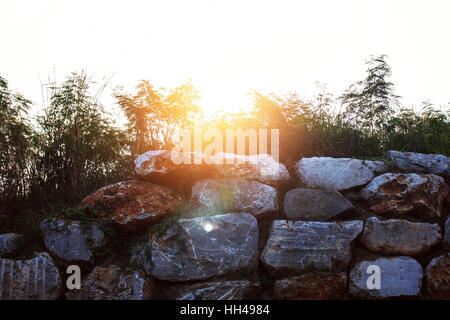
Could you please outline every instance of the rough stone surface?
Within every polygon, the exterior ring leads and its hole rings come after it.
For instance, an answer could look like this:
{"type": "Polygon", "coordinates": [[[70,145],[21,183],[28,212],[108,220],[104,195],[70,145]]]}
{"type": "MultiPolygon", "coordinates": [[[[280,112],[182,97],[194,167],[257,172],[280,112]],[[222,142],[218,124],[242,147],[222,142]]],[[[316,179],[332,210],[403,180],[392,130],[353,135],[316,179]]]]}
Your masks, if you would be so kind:
{"type": "Polygon", "coordinates": [[[382,221],[375,217],[372,217],[366,220],[362,235],[360,239],[372,251],[381,253],[397,255],[418,256],[424,254],[440,242],[442,238],[440,225],[437,223],[426,223],[410,222],[406,220],[398,219],[394,219],[382,221]]]}
{"type": "Polygon", "coordinates": [[[276,299],[289,300],[320,300],[341,299],[346,295],[347,287],[347,273],[343,272],[339,273],[321,272],[314,273],[307,273],[299,276],[278,280],[274,283],[274,295],[276,299]]]}
{"type": "Polygon", "coordinates": [[[310,270],[339,272],[345,270],[351,258],[351,247],[352,241],[363,231],[363,221],[359,220],[340,222],[315,222],[295,221],[277,220],[273,222],[271,233],[261,256],[261,260],[270,273],[275,275],[304,272],[310,270]]]}
{"type": "Polygon", "coordinates": [[[352,190],[345,192],[342,193],[343,196],[347,199],[354,204],[360,202],[361,198],[362,199],[361,195],[361,191],[360,189],[358,190],[352,190]]]}
{"type": "Polygon", "coordinates": [[[20,260],[0,259],[0,300],[53,300],[58,298],[62,292],[62,282],[60,274],[51,257],[46,253],[41,253],[32,259],[26,260],[20,260]]]}
{"type": "Polygon", "coordinates": [[[151,182],[155,182],[165,184],[177,184],[181,178],[185,181],[195,181],[213,177],[230,178],[244,178],[250,180],[254,180],[268,185],[277,186],[290,179],[289,173],[284,165],[276,161],[269,154],[252,155],[252,156],[228,153],[220,153],[209,158],[205,154],[197,152],[191,152],[185,153],[189,163],[180,163],[172,161],[172,157],[180,157],[180,153],[164,150],[158,151],[149,151],[138,157],[135,161],[135,170],[138,176],[151,182]]]}
{"type": "Polygon", "coordinates": [[[86,223],[85,225],[79,221],[68,222],[61,220],[56,221],[44,220],[41,224],[41,230],[44,236],[44,242],[46,247],[51,253],[64,260],[69,261],[92,261],[94,255],[92,250],[100,248],[105,244],[105,239],[104,234],[100,226],[96,223],[86,223]]]}
{"type": "Polygon", "coordinates": [[[352,296],[363,298],[371,298],[378,299],[394,297],[419,296],[422,284],[423,272],[421,265],[413,258],[401,256],[402,257],[383,258],[379,258],[373,261],[364,261],[357,264],[351,271],[349,275],[349,291],[352,296]],[[368,279],[373,273],[367,273],[368,267],[372,265],[379,266],[381,273],[380,289],[368,289],[367,283],[368,279]]]}
{"type": "Polygon", "coordinates": [[[0,237],[0,257],[5,257],[14,254],[14,252],[19,248],[20,240],[24,237],[20,235],[12,233],[7,233],[9,234],[1,234],[0,237]]]}
{"type": "Polygon", "coordinates": [[[191,200],[192,206],[204,209],[211,212],[239,212],[250,213],[257,217],[264,216],[274,213],[278,210],[278,196],[275,188],[258,182],[241,179],[228,179],[224,180],[204,180],[195,183],[192,189],[191,200]]]}
{"type": "Polygon", "coordinates": [[[348,190],[363,186],[373,179],[378,172],[384,172],[385,166],[382,161],[369,161],[346,158],[314,157],[312,158],[302,158],[297,164],[297,174],[301,181],[309,188],[332,189],[342,191],[348,190]]]}
{"type": "Polygon", "coordinates": [[[68,291],[65,295],[67,300],[148,300],[151,296],[150,280],[147,279],[144,274],[138,271],[129,271],[123,272],[117,265],[110,265],[106,267],[97,267],[81,282],[81,289],[76,289],[68,291]]]}
{"type": "Polygon", "coordinates": [[[214,175],[214,168],[201,162],[198,165],[195,161],[204,157],[203,153],[193,152],[186,153],[186,157],[189,159],[188,163],[183,163],[181,156],[185,155],[184,154],[177,152],[165,150],[160,150],[156,151],[148,151],[141,155],[134,161],[135,165],[135,171],[138,176],[143,179],[152,182],[165,185],[177,185],[182,179],[185,183],[208,178],[214,175]],[[174,161],[171,159],[179,159],[180,161],[176,160],[174,161]]]}
{"type": "Polygon", "coordinates": [[[284,199],[283,208],[285,214],[288,218],[306,220],[316,220],[323,221],[349,211],[355,209],[351,202],[341,195],[338,191],[332,190],[323,190],[298,188],[292,190],[287,193],[284,199]]]}
{"type": "Polygon", "coordinates": [[[443,203],[448,193],[448,187],[442,177],[432,174],[419,174],[411,173],[407,174],[395,173],[386,173],[373,179],[361,192],[363,199],[367,200],[370,210],[378,214],[389,214],[397,216],[412,215],[424,218],[433,218],[440,217],[442,213],[443,203]]]}
{"type": "Polygon", "coordinates": [[[445,234],[443,242],[443,245],[445,249],[450,250],[450,216],[449,216],[446,221],[445,226],[445,234]]]}
{"type": "Polygon", "coordinates": [[[427,267],[425,272],[427,283],[427,290],[433,299],[441,299],[450,300],[450,253],[449,253],[433,258],[427,267]]]}
{"type": "Polygon", "coordinates": [[[222,153],[215,156],[214,160],[218,158],[220,164],[215,164],[214,167],[218,174],[224,178],[244,178],[248,180],[253,180],[273,186],[278,186],[290,179],[289,173],[284,165],[276,161],[268,154],[251,155],[253,156],[226,153],[222,153]],[[230,161],[234,161],[233,164],[226,164],[230,161]]]}
{"type": "Polygon", "coordinates": [[[112,219],[113,222],[124,229],[132,231],[145,228],[149,225],[158,221],[166,215],[173,213],[181,202],[181,197],[168,188],[142,181],[134,180],[130,180],[110,185],[102,188],[88,196],[82,201],[81,205],[93,207],[98,210],[101,216],[106,220],[112,219]]]}
{"type": "Polygon", "coordinates": [[[450,177],[450,158],[443,155],[437,154],[426,154],[410,152],[402,152],[391,150],[386,153],[386,157],[390,160],[393,161],[395,165],[405,170],[414,172],[431,173],[442,176],[446,177],[450,177]]]}
{"type": "Polygon", "coordinates": [[[165,150],[158,150],[156,151],[148,151],[141,155],[134,161],[136,173],[142,178],[147,179],[151,181],[152,176],[159,174],[166,174],[171,171],[176,169],[176,165],[171,159],[172,152],[165,150]]]}
{"type": "Polygon", "coordinates": [[[249,299],[253,300],[257,298],[261,292],[262,288],[259,282],[253,282],[246,280],[232,280],[226,281],[216,281],[188,284],[177,285],[170,287],[165,296],[166,299],[185,300],[245,300],[249,299]]]}
{"type": "Polygon", "coordinates": [[[256,219],[250,214],[228,214],[178,220],[178,223],[168,228],[166,232],[160,237],[155,237],[137,246],[133,260],[145,270],[147,274],[161,280],[178,281],[200,280],[235,272],[244,273],[253,272],[257,266],[258,234],[258,227],[256,219]]]}

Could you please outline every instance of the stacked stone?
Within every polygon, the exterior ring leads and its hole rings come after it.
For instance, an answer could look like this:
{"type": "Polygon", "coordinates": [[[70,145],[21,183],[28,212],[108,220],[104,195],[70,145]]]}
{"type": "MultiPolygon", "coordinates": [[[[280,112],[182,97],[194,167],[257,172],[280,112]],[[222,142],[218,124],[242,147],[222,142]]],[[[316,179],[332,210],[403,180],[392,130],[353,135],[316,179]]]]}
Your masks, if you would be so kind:
{"type": "MultiPolygon", "coordinates": [[[[154,297],[172,299],[241,299],[258,297],[262,288],[256,273],[259,265],[258,249],[259,232],[257,219],[267,219],[279,212],[278,188],[291,178],[285,167],[266,155],[251,157],[237,155],[234,164],[177,164],[171,160],[172,153],[168,151],[149,151],[135,160],[137,179],[121,182],[101,188],[84,199],[80,205],[94,207],[105,221],[112,221],[115,228],[132,236],[143,235],[134,246],[130,264],[144,272],[120,268],[116,265],[97,267],[83,279],[81,291],[67,291],[65,299],[146,299],[154,297]],[[187,185],[192,185],[189,202],[195,217],[182,217],[167,229],[162,236],[147,237],[146,229],[175,214],[183,203],[183,196],[175,191],[187,185]],[[157,280],[158,286],[152,285],[157,280]]],[[[99,223],[83,223],[79,221],[45,220],[41,225],[46,247],[61,264],[76,263],[95,265],[95,254],[105,246],[105,235],[99,223]]],[[[224,161],[235,155],[222,154],[224,161]]]]}
{"type": "Polygon", "coordinates": [[[386,156],[404,172],[391,174],[383,162],[352,159],[314,158],[305,158],[299,161],[296,168],[303,187],[288,191],[284,200],[284,213],[291,221],[275,221],[273,230],[263,256],[269,269],[280,270],[283,275],[289,271],[297,273],[296,277],[280,279],[275,282],[274,293],[280,298],[319,298],[342,297],[345,290],[352,298],[388,298],[427,295],[440,298],[449,298],[450,268],[446,240],[442,242],[443,232],[447,238],[449,221],[447,220],[444,233],[442,227],[445,220],[444,203],[449,193],[444,178],[448,178],[448,158],[440,155],[426,155],[389,151],[386,156]],[[353,232],[346,234],[345,240],[329,243],[338,229],[353,224],[353,232]],[[369,251],[366,258],[357,255],[352,258],[349,243],[356,239],[353,243],[369,251]],[[373,273],[373,265],[380,271],[380,288],[375,288],[368,284],[373,273]],[[306,270],[321,271],[325,269],[328,273],[317,276],[306,285],[307,281],[298,279],[312,278],[306,270]],[[341,193],[350,195],[357,204],[356,209],[341,193]],[[364,219],[356,221],[346,221],[348,217],[356,215],[364,219]],[[348,256],[334,254],[337,248],[343,248],[340,252],[348,256]],[[318,224],[328,231],[318,231],[318,224]],[[333,253],[329,257],[323,258],[325,252],[333,253]],[[280,225],[290,232],[280,231],[280,225]],[[327,288],[322,278],[331,284],[327,288]],[[329,221],[327,226],[322,222],[304,221],[329,221]],[[426,266],[433,255],[437,256],[426,266]],[[407,170],[414,170],[420,173],[411,173],[407,170]],[[348,273],[348,287],[345,278],[348,273]],[[343,260],[344,264],[335,264],[343,260]]]}
{"type": "Polygon", "coordinates": [[[261,260],[265,268],[274,279],[273,296],[278,299],[342,299],[347,297],[348,270],[352,259],[353,248],[357,239],[363,231],[364,221],[356,215],[357,209],[342,193],[362,187],[375,177],[377,173],[383,172],[384,166],[382,162],[363,161],[351,159],[315,158],[302,158],[296,166],[296,173],[301,183],[301,187],[288,191],[284,197],[283,210],[286,220],[274,220],[269,238],[261,256],[261,260]]]}
{"type": "Polygon", "coordinates": [[[10,234],[0,236],[0,299],[212,299],[319,299],[419,297],[450,300],[450,221],[448,217],[449,193],[449,158],[439,155],[427,155],[389,151],[386,157],[402,171],[390,172],[386,162],[328,158],[303,158],[296,165],[296,178],[291,179],[284,165],[277,163],[269,155],[245,156],[226,154],[216,155],[221,159],[235,159],[234,164],[195,164],[194,160],[204,156],[193,152],[189,164],[175,164],[170,151],[148,151],[135,160],[136,179],[105,186],[84,199],[80,205],[94,207],[105,221],[112,221],[116,229],[132,238],[140,237],[133,245],[132,256],[127,268],[112,255],[105,265],[98,265],[98,253],[108,243],[101,223],[57,220],[45,220],[40,224],[47,252],[27,260],[11,260],[22,236],[10,234]],[[70,264],[82,264],[89,273],[84,273],[80,290],[64,290],[60,274],[70,264]],[[148,228],[181,211],[181,217],[156,233],[147,234],[148,228]],[[367,287],[373,265],[380,269],[380,288],[367,287]],[[294,181],[297,187],[282,194],[294,181]],[[189,214],[183,206],[187,201],[190,205],[189,214]],[[180,194],[189,187],[189,195],[180,194]]]}
{"type": "Polygon", "coordinates": [[[152,277],[159,281],[160,286],[164,288],[162,297],[169,299],[235,299],[258,298],[262,288],[257,273],[259,261],[258,251],[259,243],[259,235],[258,220],[269,219],[279,211],[278,189],[290,179],[287,169],[268,155],[250,156],[226,154],[217,155],[209,164],[176,164],[170,159],[171,153],[167,151],[145,153],[135,161],[137,174],[145,180],[173,185],[176,180],[179,184],[192,185],[189,202],[195,218],[181,218],[176,225],[169,228],[161,238],[154,237],[137,246],[132,259],[152,277]],[[233,158],[233,163],[225,164],[233,158]]]}
{"type": "Polygon", "coordinates": [[[404,172],[400,173],[386,173],[374,178],[360,193],[369,210],[381,218],[373,217],[366,220],[361,242],[371,251],[384,256],[372,262],[362,261],[351,270],[349,289],[350,293],[358,297],[382,298],[400,296],[429,296],[440,299],[450,299],[450,266],[448,258],[448,247],[445,239],[448,235],[448,208],[445,203],[449,198],[449,188],[445,182],[449,177],[449,158],[441,155],[427,155],[407,152],[389,151],[386,157],[404,172]],[[379,264],[382,274],[381,290],[368,290],[363,286],[368,274],[363,273],[367,263],[379,264]],[[385,274],[383,287],[383,269],[386,269],[385,274]]]}

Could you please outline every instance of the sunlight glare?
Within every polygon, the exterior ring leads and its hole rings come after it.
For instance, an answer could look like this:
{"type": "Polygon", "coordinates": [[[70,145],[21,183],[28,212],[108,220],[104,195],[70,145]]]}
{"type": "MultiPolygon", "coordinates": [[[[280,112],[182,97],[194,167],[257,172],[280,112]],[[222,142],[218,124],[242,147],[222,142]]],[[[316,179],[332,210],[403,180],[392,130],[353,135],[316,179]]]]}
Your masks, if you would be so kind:
{"type": "Polygon", "coordinates": [[[209,222],[204,224],[203,223],[203,227],[205,231],[205,232],[209,233],[210,232],[214,229],[214,226],[210,223],[209,222]]]}

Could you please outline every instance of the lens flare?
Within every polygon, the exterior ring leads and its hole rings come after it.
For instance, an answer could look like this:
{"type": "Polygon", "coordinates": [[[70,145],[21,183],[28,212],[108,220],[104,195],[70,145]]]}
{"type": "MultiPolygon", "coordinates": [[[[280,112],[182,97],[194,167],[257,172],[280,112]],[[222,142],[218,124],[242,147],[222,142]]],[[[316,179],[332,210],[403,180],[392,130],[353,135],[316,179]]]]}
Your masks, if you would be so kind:
{"type": "Polygon", "coordinates": [[[204,224],[203,225],[204,230],[208,233],[212,231],[214,228],[214,226],[210,223],[209,222],[204,224]]]}

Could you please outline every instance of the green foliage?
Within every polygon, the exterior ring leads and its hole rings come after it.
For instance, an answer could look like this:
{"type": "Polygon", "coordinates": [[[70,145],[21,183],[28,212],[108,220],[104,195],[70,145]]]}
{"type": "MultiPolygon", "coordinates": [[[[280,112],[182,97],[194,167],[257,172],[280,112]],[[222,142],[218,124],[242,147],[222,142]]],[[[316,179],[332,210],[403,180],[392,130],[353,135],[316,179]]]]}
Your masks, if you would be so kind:
{"type": "Polygon", "coordinates": [[[398,104],[398,96],[393,93],[394,84],[388,80],[392,73],[389,65],[387,63],[385,54],[377,57],[371,56],[370,60],[365,63],[368,65],[367,74],[367,78],[352,85],[340,98],[344,106],[346,106],[345,115],[349,122],[358,129],[367,130],[372,134],[376,132],[382,127],[385,122],[386,117],[390,117],[394,112],[395,108],[398,104]]]}
{"type": "Polygon", "coordinates": [[[54,209],[50,211],[45,216],[52,221],[56,221],[60,219],[64,220],[68,222],[72,221],[89,222],[98,222],[104,224],[110,222],[104,222],[99,213],[95,208],[87,206],[89,207],[68,207],[60,209],[54,209]]]}
{"type": "Polygon", "coordinates": [[[33,153],[31,149],[33,130],[27,118],[26,118],[31,102],[18,93],[11,92],[8,88],[8,84],[6,80],[0,76],[0,176],[0,214],[15,210],[21,207],[21,201],[28,191],[27,179],[29,178],[30,172],[29,162],[33,153]]]}
{"type": "Polygon", "coordinates": [[[450,111],[444,112],[435,108],[427,102],[421,112],[415,112],[410,109],[402,109],[400,113],[388,120],[386,131],[384,136],[386,149],[424,153],[435,153],[450,156],[450,111]]]}
{"type": "Polygon", "coordinates": [[[178,224],[178,220],[180,219],[180,215],[179,214],[175,214],[171,216],[163,219],[158,223],[150,227],[147,233],[149,237],[153,237],[160,238],[166,233],[166,231],[175,226],[178,224]]]}
{"type": "Polygon", "coordinates": [[[166,92],[162,89],[158,90],[147,80],[141,80],[136,87],[136,94],[125,93],[122,87],[116,88],[114,95],[118,104],[124,113],[128,121],[128,126],[127,133],[131,143],[131,152],[133,156],[137,156],[149,150],[170,149],[174,146],[177,141],[177,129],[181,128],[186,129],[193,127],[194,114],[198,113],[199,109],[197,105],[198,93],[190,82],[187,83],[166,92]]]}
{"type": "Polygon", "coordinates": [[[26,115],[30,102],[17,93],[13,93],[8,90],[6,81],[0,78],[0,145],[2,152],[0,156],[0,220],[0,230],[23,232],[29,232],[33,227],[27,223],[18,224],[18,221],[33,221],[40,220],[42,214],[53,208],[62,208],[78,204],[83,197],[102,186],[129,178],[132,174],[132,160],[127,151],[128,140],[125,133],[114,125],[90,91],[91,81],[83,74],[73,74],[69,76],[66,81],[59,86],[53,86],[49,103],[43,110],[43,115],[37,118],[33,130],[26,115]]]}
{"type": "Polygon", "coordinates": [[[368,134],[352,127],[346,123],[336,122],[338,123],[328,122],[321,125],[313,125],[311,131],[311,137],[312,153],[316,156],[343,157],[353,157],[351,156],[367,157],[376,156],[381,154],[381,150],[378,138],[375,136],[368,135],[368,134]]]}
{"type": "Polygon", "coordinates": [[[75,204],[83,197],[97,188],[116,181],[121,180],[131,174],[130,168],[131,160],[126,154],[124,148],[128,142],[124,133],[113,125],[96,98],[89,94],[90,83],[85,74],[73,74],[59,87],[54,87],[49,106],[45,108],[45,115],[38,118],[39,130],[39,163],[38,170],[40,177],[39,189],[32,190],[49,202],[61,201],[65,204],[75,204]]]}

